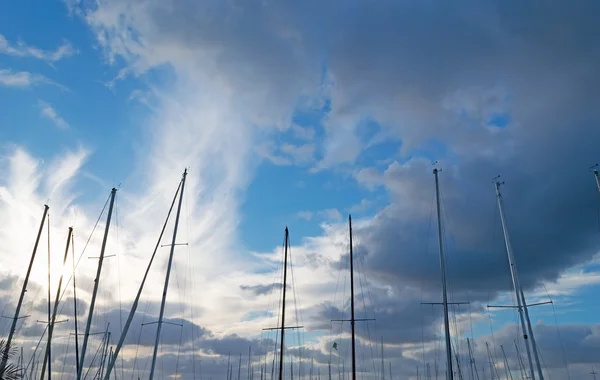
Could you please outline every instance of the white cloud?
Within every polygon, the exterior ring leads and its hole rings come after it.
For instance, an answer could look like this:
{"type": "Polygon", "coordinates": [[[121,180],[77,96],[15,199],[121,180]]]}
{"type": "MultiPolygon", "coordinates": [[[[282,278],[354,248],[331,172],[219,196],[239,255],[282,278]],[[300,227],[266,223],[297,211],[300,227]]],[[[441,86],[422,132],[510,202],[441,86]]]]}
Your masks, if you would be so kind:
{"type": "Polygon", "coordinates": [[[68,129],[69,127],[68,123],[61,117],[53,107],[44,101],[40,101],[39,104],[41,112],[41,116],[50,120],[60,129],[68,129]]]}
{"type": "Polygon", "coordinates": [[[350,213],[359,213],[364,212],[370,208],[372,206],[373,202],[369,199],[363,198],[359,204],[354,205],[349,209],[350,213]]]}
{"type": "Polygon", "coordinates": [[[14,72],[9,69],[0,69],[0,85],[11,87],[20,87],[24,88],[39,84],[50,84],[62,87],[56,83],[49,79],[41,75],[35,74],[28,72],[24,71],[18,72],[14,72]]]}
{"type": "Polygon", "coordinates": [[[12,44],[0,33],[0,53],[16,57],[30,57],[45,61],[49,63],[53,63],[76,54],[76,51],[70,42],[66,41],[53,51],[45,50],[32,46],[30,46],[20,41],[16,44],[12,44]]]}
{"type": "Polygon", "coordinates": [[[287,165],[296,165],[303,166],[308,165],[314,162],[315,158],[316,144],[310,143],[297,145],[288,143],[282,143],[278,145],[272,141],[265,141],[256,147],[255,151],[259,156],[268,160],[273,164],[282,166],[287,165]]]}
{"type": "Polygon", "coordinates": [[[308,211],[301,211],[296,214],[296,218],[303,219],[309,222],[315,215],[322,219],[329,221],[337,222],[337,221],[341,220],[342,216],[338,209],[333,208],[327,209],[316,212],[308,211]]]}
{"type": "Polygon", "coordinates": [[[342,216],[338,209],[334,208],[330,208],[332,209],[328,209],[320,211],[319,214],[322,217],[326,219],[335,221],[343,219],[342,218],[342,216]]]}
{"type": "Polygon", "coordinates": [[[312,141],[315,137],[315,131],[313,127],[308,126],[304,127],[295,124],[291,126],[293,133],[296,138],[301,140],[312,141]]]}
{"type": "Polygon", "coordinates": [[[296,214],[298,218],[303,219],[307,221],[309,221],[312,219],[313,215],[313,213],[309,211],[300,211],[296,214]]]}

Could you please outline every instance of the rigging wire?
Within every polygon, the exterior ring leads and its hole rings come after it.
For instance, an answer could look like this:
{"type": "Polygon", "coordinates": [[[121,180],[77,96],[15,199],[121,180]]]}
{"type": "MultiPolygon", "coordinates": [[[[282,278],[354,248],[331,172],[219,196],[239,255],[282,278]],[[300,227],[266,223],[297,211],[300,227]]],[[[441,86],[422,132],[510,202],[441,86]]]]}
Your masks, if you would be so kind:
{"type": "MultiPolygon", "coordinates": [[[[292,284],[292,289],[294,300],[295,314],[297,325],[302,326],[303,324],[302,305],[298,308],[298,303],[299,303],[296,291],[297,286],[296,281],[294,274],[294,270],[291,239],[288,236],[288,247],[290,262],[290,269],[292,284]]],[[[296,329],[299,357],[299,366],[298,364],[299,378],[301,375],[302,361],[303,355],[303,351],[304,341],[301,339],[302,335],[300,332],[300,329],[296,329]]]]}
{"type": "MultiPolygon", "coordinates": [[[[361,297],[363,305],[363,310],[365,314],[365,318],[368,318],[368,315],[365,300],[365,293],[363,289],[363,283],[361,277],[361,272],[364,278],[364,262],[362,262],[362,257],[358,257],[358,260],[354,260],[358,263],[357,264],[359,282],[359,286],[361,291],[361,297]]],[[[368,320],[365,323],[369,345],[373,367],[375,376],[378,377],[379,373],[375,364],[376,356],[373,351],[373,343],[371,337],[368,320]]],[[[368,285],[366,282],[366,276],[365,278],[365,284],[371,305],[374,305],[368,289],[368,285]]],[[[375,335],[377,335],[376,332],[375,330],[375,335]]]]}
{"type": "MultiPolygon", "coordinates": [[[[275,348],[277,345],[279,335],[276,330],[261,330],[261,342],[264,353],[264,368],[265,380],[267,377],[267,361],[270,351],[267,347],[268,345],[268,338],[275,334],[275,348]]],[[[268,318],[274,315],[273,309],[275,308],[275,290],[276,286],[272,286],[270,290],[267,305],[264,316],[268,318]]],[[[271,284],[282,284],[283,279],[283,265],[276,265],[273,270],[271,284]]],[[[274,363],[276,358],[276,354],[274,351],[273,356],[272,363],[274,363]]],[[[279,326],[279,319],[277,319],[277,326],[279,326]]],[[[286,243],[283,240],[282,246],[286,243]]],[[[279,309],[277,309],[277,313],[280,313],[279,309]]]]}
{"type": "Polygon", "coordinates": [[[71,334],[67,334],[67,343],[65,347],[65,349],[63,353],[63,363],[61,371],[61,380],[62,380],[65,372],[66,361],[69,347],[70,345],[71,334]]]}
{"type": "MultiPolygon", "coordinates": [[[[188,258],[189,283],[190,293],[194,293],[193,292],[195,288],[193,282],[192,270],[191,253],[191,241],[190,220],[191,220],[189,208],[189,197],[187,192],[184,199],[185,203],[185,206],[187,218],[186,222],[187,228],[187,241],[188,243],[187,248],[188,258]]],[[[190,306],[191,330],[191,335],[192,351],[191,356],[192,366],[193,380],[196,380],[196,367],[195,360],[196,352],[195,345],[194,328],[195,324],[194,319],[194,307],[193,302],[190,306]]]]}
{"type": "MultiPolygon", "coordinates": [[[[340,280],[343,270],[343,261],[340,256],[338,271],[336,272],[338,273],[334,294],[334,299],[331,305],[330,320],[330,335],[333,336],[333,323],[335,307],[340,280]]],[[[333,346],[331,345],[330,344],[329,351],[329,363],[331,363],[331,359],[333,346]]],[[[344,281],[344,287],[345,285],[345,279],[344,281]]]]}
{"type": "Polygon", "coordinates": [[[567,379],[571,380],[566,353],[564,346],[562,337],[560,331],[555,308],[554,303],[550,296],[545,284],[542,281],[542,284],[547,295],[551,303],[550,303],[553,311],[554,321],[555,319],[555,324],[560,345],[566,372],[567,376],[567,379]]]}
{"type": "MultiPolygon", "coordinates": [[[[123,334],[123,314],[121,286],[120,256],[120,255],[117,251],[117,265],[118,285],[119,307],[119,313],[120,333],[123,334]]],[[[120,231],[119,204],[118,199],[116,199],[115,202],[116,231],[117,239],[117,249],[121,248],[119,229],[120,231]]],[[[122,355],[121,357],[121,372],[123,378],[124,374],[124,360],[122,355]]]]}
{"type": "MultiPolygon", "coordinates": [[[[430,204],[430,210],[427,233],[425,250],[425,258],[423,262],[423,273],[425,273],[427,269],[426,267],[429,260],[429,247],[431,232],[431,227],[433,216],[434,203],[435,195],[435,189],[433,189],[432,192],[430,204]]],[[[423,285],[425,276],[420,276],[420,303],[421,325],[422,354],[423,360],[423,364],[424,366],[426,361],[425,356],[425,346],[424,331],[425,327],[423,321],[423,303],[424,285],[423,285]]],[[[432,326],[434,325],[433,314],[433,304],[432,307],[432,326]]],[[[437,354],[434,347],[434,355],[437,354]]]]}
{"type": "MultiPolygon", "coordinates": [[[[450,239],[456,247],[456,242],[451,226],[450,218],[447,211],[446,204],[445,194],[443,190],[439,188],[440,198],[440,202],[441,216],[443,221],[448,221],[448,223],[442,223],[442,243],[444,247],[444,251],[443,253],[446,263],[450,263],[448,252],[449,252],[448,245],[448,239],[445,238],[448,234],[450,239]]],[[[460,355],[460,346],[459,329],[456,316],[457,312],[457,307],[460,305],[449,305],[449,309],[451,310],[452,319],[452,323],[454,330],[454,342],[455,350],[450,351],[455,353],[457,364],[457,370],[459,370],[461,365],[459,361],[460,355]]],[[[446,273],[447,279],[447,285],[450,301],[452,302],[456,302],[454,289],[451,272],[447,271],[446,273]]],[[[452,340],[452,333],[451,338],[452,340]]]]}

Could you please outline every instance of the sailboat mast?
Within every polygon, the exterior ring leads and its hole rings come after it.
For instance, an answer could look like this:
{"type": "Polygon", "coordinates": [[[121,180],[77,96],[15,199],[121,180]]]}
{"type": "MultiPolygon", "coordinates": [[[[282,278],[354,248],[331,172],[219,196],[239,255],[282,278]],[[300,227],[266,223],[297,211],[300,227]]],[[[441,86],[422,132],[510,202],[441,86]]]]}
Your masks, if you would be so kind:
{"type": "Polygon", "coordinates": [[[284,257],[284,266],[283,281],[282,304],[282,309],[281,332],[280,351],[279,376],[279,380],[283,379],[284,343],[285,321],[285,310],[287,278],[287,258],[289,239],[289,231],[286,225],[285,232],[284,257]]]}
{"type": "Polygon", "coordinates": [[[355,350],[356,352],[355,343],[355,322],[354,299],[354,284],[353,261],[353,247],[352,226],[352,222],[351,215],[349,215],[349,222],[350,256],[350,276],[351,298],[351,327],[352,349],[352,380],[356,380],[356,361],[355,350]]]}
{"type": "MultiPolygon", "coordinates": [[[[60,293],[62,289],[63,275],[62,270],[60,276],[55,298],[52,315],[49,320],[48,335],[48,340],[47,347],[45,355],[44,363],[42,367],[42,373],[40,379],[43,379],[46,365],[46,360],[48,364],[48,379],[51,379],[51,344],[53,333],[54,325],[56,320],[57,310],[60,298],[60,293]]],[[[67,260],[71,239],[73,228],[69,227],[68,231],[68,235],[63,260],[63,269],[65,265],[67,260]]]]}
{"type": "Polygon", "coordinates": [[[445,266],[445,262],[443,249],[442,226],[440,201],[439,188],[439,182],[438,175],[439,171],[436,167],[433,171],[435,179],[436,201],[437,210],[438,228],[439,254],[441,271],[441,275],[443,298],[444,324],[445,333],[446,355],[446,375],[448,380],[453,380],[452,358],[449,321],[449,316],[447,294],[447,290],[445,266]]]}
{"type": "Polygon", "coordinates": [[[526,375],[526,371],[520,351],[516,340],[514,340],[514,343],[517,355],[519,367],[521,374],[521,376],[524,380],[527,376],[526,375]]]}
{"type": "MultiPolygon", "coordinates": [[[[181,180],[174,196],[166,218],[146,270],[127,319],[113,353],[110,355],[104,380],[109,380],[111,372],[117,360],[118,356],[126,338],[129,329],[135,315],[140,298],[154,259],[159,247],[169,219],[180,191],[182,184],[181,180]]],[[[229,380],[229,375],[226,379],[229,380]]]]}
{"type": "Polygon", "coordinates": [[[27,286],[32,267],[34,261],[38,246],[41,235],[48,211],[49,207],[48,205],[44,205],[43,217],[41,221],[36,239],[33,250],[28,268],[20,295],[12,322],[8,337],[6,343],[4,353],[1,360],[0,365],[0,370],[6,368],[6,364],[7,364],[12,341],[16,328],[17,321],[19,320],[19,316],[25,293],[27,290],[27,286]]]}
{"type": "Polygon", "coordinates": [[[485,343],[488,356],[489,363],[490,369],[490,379],[493,380],[494,378],[495,363],[493,361],[492,356],[490,351],[488,342],[486,341],[485,343]]]}
{"type": "Polygon", "coordinates": [[[97,273],[94,282],[94,286],[89,311],[84,338],[81,351],[81,355],[79,367],[77,375],[77,380],[81,380],[86,351],[88,342],[96,299],[100,278],[104,256],[111,220],[115,197],[117,189],[113,188],[111,191],[110,202],[105,230],[98,264],[97,273]]]}
{"type": "Polygon", "coordinates": [[[528,315],[527,306],[518,276],[515,259],[506,224],[506,219],[504,211],[503,200],[500,190],[501,183],[497,181],[495,183],[497,197],[505,243],[512,279],[517,301],[517,305],[526,348],[527,354],[532,380],[536,379],[531,354],[531,350],[528,343],[528,337],[527,333],[528,329],[531,337],[532,348],[534,352],[538,371],[539,379],[544,380],[538,356],[534,337],[528,315]],[[525,316],[527,318],[527,322],[529,329],[526,328],[525,316]]]}
{"type": "Polygon", "coordinates": [[[50,376],[51,370],[51,331],[52,325],[50,325],[51,315],[51,269],[50,228],[50,215],[48,215],[47,232],[47,249],[48,247],[47,258],[48,259],[47,266],[47,319],[49,324],[48,327],[48,331],[46,353],[46,357],[44,358],[40,380],[43,380],[46,366],[47,362],[49,369],[48,380],[51,380],[50,376]]]}
{"type": "Polygon", "coordinates": [[[504,359],[505,369],[511,380],[514,380],[509,365],[508,361],[503,345],[500,345],[500,347],[502,351],[504,359]]]}
{"type": "Polygon", "coordinates": [[[72,244],[71,243],[72,251],[72,266],[73,288],[74,310],[74,319],[75,341],[76,367],[77,374],[79,372],[79,355],[78,332],[78,319],[77,306],[76,283],[76,272],[75,259],[74,238],[71,234],[72,244]]]}
{"type": "Polygon", "coordinates": [[[153,380],[160,336],[163,319],[167,293],[169,282],[171,269],[176,241],[178,226],[180,215],[185,184],[187,173],[187,169],[185,169],[183,175],[181,185],[181,191],[178,203],[178,207],[174,227],[172,241],[165,280],[163,291],[160,311],[155,340],[152,362],[150,371],[149,380],[153,380]]]}
{"type": "Polygon", "coordinates": [[[382,377],[381,375],[382,380],[385,380],[385,374],[384,357],[383,339],[383,335],[381,338],[381,365],[382,377]]]}

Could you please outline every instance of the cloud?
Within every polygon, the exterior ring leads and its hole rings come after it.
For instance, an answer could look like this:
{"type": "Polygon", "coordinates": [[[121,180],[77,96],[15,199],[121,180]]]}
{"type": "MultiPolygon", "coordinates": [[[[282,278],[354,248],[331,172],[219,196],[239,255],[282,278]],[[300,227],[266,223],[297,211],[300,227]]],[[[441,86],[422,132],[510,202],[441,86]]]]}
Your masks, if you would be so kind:
{"type": "Polygon", "coordinates": [[[24,71],[18,72],[14,72],[9,69],[0,69],[0,85],[8,87],[19,87],[23,88],[28,87],[35,85],[46,84],[54,85],[60,87],[64,89],[64,87],[53,81],[41,75],[35,74],[28,72],[24,71]]]}
{"type": "Polygon", "coordinates": [[[275,165],[285,166],[292,165],[305,166],[315,162],[316,144],[312,143],[299,144],[299,145],[288,143],[282,143],[278,145],[270,141],[266,141],[257,147],[256,151],[258,155],[268,160],[275,165]]]}
{"type": "Polygon", "coordinates": [[[301,211],[296,214],[298,218],[303,219],[307,221],[309,221],[312,219],[313,215],[313,213],[309,211],[301,211]]]}
{"type": "Polygon", "coordinates": [[[62,129],[68,129],[69,125],[57,112],[53,107],[44,101],[40,101],[39,104],[41,111],[41,116],[50,120],[55,124],[57,128],[62,129]]]}
{"type": "Polygon", "coordinates": [[[61,45],[53,51],[45,50],[32,46],[28,45],[21,41],[17,42],[17,44],[13,45],[0,33],[0,53],[16,57],[29,57],[45,61],[49,63],[53,63],[65,58],[67,58],[77,53],[70,42],[65,40],[62,45],[61,45]]]}
{"type": "Polygon", "coordinates": [[[338,209],[333,208],[320,211],[319,214],[322,217],[329,220],[339,220],[343,217],[342,216],[338,209]]]}
{"type": "Polygon", "coordinates": [[[291,127],[294,137],[301,140],[310,141],[314,140],[315,136],[315,130],[314,128],[309,126],[305,127],[294,124],[291,127]]]}
{"type": "Polygon", "coordinates": [[[279,289],[283,288],[281,283],[271,283],[273,284],[253,285],[240,285],[240,289],[247,291],[249,291],[255,295],[259,296],[260,295],[264,295],[269,294],[275,289],[279,289]]]}
{"type": "Polygon", "coordinates": [[[305,211],[301,211],[296,214],[296,218],[307,220],[305,221],[310,221],[313,217],[317,216],[318,218],[323,219],[327,221],[336,221],[341,220],[342,216],[338,209],[332,208],[330,209],[321,210],[317,212],[305,211]]]}

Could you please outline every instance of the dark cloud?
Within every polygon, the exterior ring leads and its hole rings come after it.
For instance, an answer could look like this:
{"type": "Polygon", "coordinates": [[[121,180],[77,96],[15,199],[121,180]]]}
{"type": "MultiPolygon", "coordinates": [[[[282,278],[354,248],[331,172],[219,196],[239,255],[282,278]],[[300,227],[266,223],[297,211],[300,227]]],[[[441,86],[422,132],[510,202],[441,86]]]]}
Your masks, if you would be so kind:
{"type": "Polygon", "coordinates": [[[270,294],[275,289],[279,290],[283,287],[281,283],[271,283],[273,284],[257,285],[240,285],[240,289],[251,292],[252,293],[257,296],[262,295],[270,294]]]}
{"type": "MultiPolygon", "coordinates": [[[[509,228],[522,283],[528,291],[543,282],[554,281],[567,269],[589,260],[600,248],[594,205],[598,198],[588,166],[598,161],[600,80],[599,2],[587,0],[576,2],[462,1],[458,3],[402,1],[293,2],[196,2],[182,0],[173,4],[151,1],[133,17],[123,17],[119,20],[144,20],[139,24],[125,26],[139,33],[147,45],[135,46],[144,67],[168,62],[216,78],[239,93],[235,107],[254,110],[248,123],[275,124],[303,95],[319,95],[323,70],[332,84],[327,90],[329,113],[323,120],[325,140],[318,148],[323,169],[361,162],[361,151],[367,142],[360,135],[361,120],[372,119],[380,125],[376,132],[386,140],[396,140],[402,147],[390,165],[351,169],[359,183],[369,189],[384,188],[391,204],[365,227],[356,227],[357,254],[374,293],[365,303],[375,311],[379,332],[388,344],[431,342],[439,340],[439,313],[424,324],[420,302],[440,302],[440,278],[430,158],[439,159],[444,169],[440,176],[442,193],[448,279],[452,301],[471,301],[472,311],[480,311],[487,300],[512,289],[491,177],[501,174],[506,183],[503,189],[509,228]]],[[[594,327],[574,326],[565,344],[573,353],[574,366],[589,364],[596,350],[594,327]]],[[[222,354],[254,344],[237,336],[205,340],[206,349],[222,354]]],[[[311,329],[328,331],[332,308],[324,306],[311,329]]],[[[546,342],[551,333],[536,325],[541,346],[556,346],[556,342],[546,342]]],[[[487,363],[484,342],[476,341],[477,363],[487,363]]],[[[241,287],[258,295],[274,284],[241,287]]],[[[407,362],[403,374],[414,376],[415,363],[407,362]]],[[[359,329],[360,339],[376,341],[375,337],[359,329]]],[[[547,355],[553,366],[559,359],[551,350],[547,355]]],[[[505,342],[509,347],[511,340],[507,329],[505,342]]],[[[175,333],[168,342],[179,342],[175,333]]]]}

